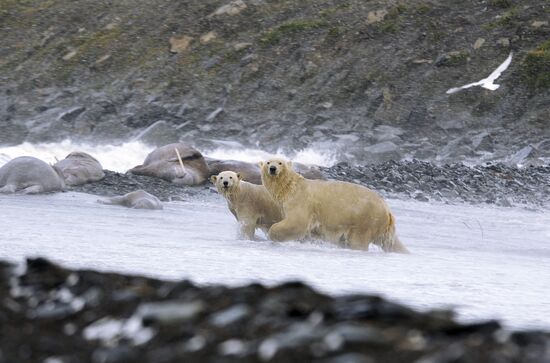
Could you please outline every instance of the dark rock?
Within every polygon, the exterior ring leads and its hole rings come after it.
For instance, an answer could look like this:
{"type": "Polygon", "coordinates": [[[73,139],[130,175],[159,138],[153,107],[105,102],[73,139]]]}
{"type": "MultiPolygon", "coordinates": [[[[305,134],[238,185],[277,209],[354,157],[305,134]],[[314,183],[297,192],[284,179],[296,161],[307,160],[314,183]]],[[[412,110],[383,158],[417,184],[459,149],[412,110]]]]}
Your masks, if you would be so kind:
{"type": "Polygon", "coordinates": [[[186,321],[195,319],[204,309],[204,304],[200,301],[189,302],[177,301],[167,301],[160,303],[147,303],[139,306],[137,310],[137,315],[143,319],[144,323],[171,324],[179,324],[186,321]]]}
{"type": "Polygon", "coordinates": [[[17,145],[21,143],[26,139],[29,132],[27,128],[23,124],[19,123],[14,123],[11,121],[0,121],[0,145],[4,145],[8,146],[17,145]]]}
{"type": "Polygon", "coordinates": [[[82,106],[77,106],[62,112],[59,116],[59,119],[68,122],[74,121],[78,116],[86,110],[86,108],[82,106]]]}
{"type": "Polygon", "coordinates": [[[169,143],[174,143],[179,141],[179,139],[176,127],[162,120],[156,122],[139,133],[134,139],[139,140],[147,144],[157,146],[161,146],[165,145],[169,143]]]}
{"type": "Polygon", "coordinates": [[[401,155],[399,149],[397,145],[390,141],[383,141],[383,142],[373,145],[364,148],[367,157],[370,163],[375,163],[382,162],[390,160],[397,160],[401,159],[401,155]]]}
{"type": "Polygon", "coordinates": [[[519,362],[536,363],[549,361],[550,333],[540,331],[506,332],[496,321],[464,323],[454,321],[451,312],[419,312],[376,296],[358,295],[332,297],[317,292],[305,284],[293,282],[271,287],[254,284],[242,287],[196,286],[187,281],[179,282],[161,281],[144,277],[86,271],[68,270],[41,258],[28,261],[26,271],[20,277],[10,265],[0,261],[0,293],[9,289],[7,281],[17,282],[26,288],[26,293],[16,298],[21,310],[9,309],[5,298],[0,306],[1,360],[5,362],[103,362],[108,363],[147,362],[303,362],[316,361],[328,363],[423,362],[519,362]],[[91,290],[106,298],[97,298],[96,303],[83,305],[81,311],[51,319],[36,319],[36,313],[42,307],[37,301],[68,301],[64,296],[83,294],[91,290]],[[111,296],[134,286],[136,302],[114,304],[111,296]]]}

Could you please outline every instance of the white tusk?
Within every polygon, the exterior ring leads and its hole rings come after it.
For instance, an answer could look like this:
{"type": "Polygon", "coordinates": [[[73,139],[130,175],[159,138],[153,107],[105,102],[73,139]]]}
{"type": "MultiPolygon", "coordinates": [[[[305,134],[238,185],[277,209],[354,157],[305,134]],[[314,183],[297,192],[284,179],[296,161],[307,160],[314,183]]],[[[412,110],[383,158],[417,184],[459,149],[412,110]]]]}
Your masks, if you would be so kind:
{"type": "Polygon", "coordinates": [[[175,148],[176,153],[180,164],[183,172],[185,176],[186,171],[181,158],[181,157],[177,148],[175,148]]]}

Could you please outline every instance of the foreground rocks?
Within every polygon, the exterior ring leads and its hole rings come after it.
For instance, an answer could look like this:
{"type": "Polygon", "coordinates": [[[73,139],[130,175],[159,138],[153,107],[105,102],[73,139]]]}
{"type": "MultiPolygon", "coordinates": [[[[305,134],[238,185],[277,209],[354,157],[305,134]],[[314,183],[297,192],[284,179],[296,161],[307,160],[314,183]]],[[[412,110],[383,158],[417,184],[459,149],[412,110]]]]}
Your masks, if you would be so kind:
{"type": "Polygon", "coordinates": [[[188,281],[171,282],[142,277],[92,271],[69,270],[39,258],[27,260],[25,272],[18,275],[13,267],[6,263],[0,263],[0,354],[0,362],[155,362],[311,362],[445,362],[512,362],[537,363],[550,361],[550,334],[543,332],[507,332],[495,321],[464,324],[455,321],[450,312],[436,311],[421,313],[376,296],[352,295],[333,297],[322,294],[297,281],[271,287],[255,284],[234,288],[215,285],[198,286],[188,281]]]}
{"type": "MultiPolygon", "coordinates": [[[[433,201],[453,203],[460,202],[475,204],[495,204],[501,206],[520,206],[530,208],[547,208],[550,204],[550,166],[534,166],[522,168],[512,167],[502,164],[490,164],[471,167],[460,164],[453,164],[441,166],[426,162],[416,161],[408,161],[398,162],[391,161],[374,165],[353,166],[346,163],[340,163],[332,167],[321,170],[327,178],[352,182],[365,185],[379,192],[386,197],[414,199],[421,201],[433,201]]],[[[100,181],[79,186],[70,187],[71,190],[106,196],[122,195],[139,189],[143,189],[163,200],[183,200],[191,198],[206,198],[214,192],[212,185],[208,182],[199,186],[179,186],[158,178],[105,171],[106,177],[100,181]]]]}

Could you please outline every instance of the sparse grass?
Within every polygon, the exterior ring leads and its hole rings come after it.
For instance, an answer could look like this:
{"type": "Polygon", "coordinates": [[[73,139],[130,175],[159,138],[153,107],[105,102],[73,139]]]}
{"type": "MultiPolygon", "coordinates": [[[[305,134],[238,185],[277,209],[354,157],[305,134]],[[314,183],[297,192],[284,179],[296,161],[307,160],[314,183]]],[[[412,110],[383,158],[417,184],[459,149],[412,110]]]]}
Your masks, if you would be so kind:
{"type": "Polygon", "coordinates": [[[389,19],[383,21],[379,23],[378,28],[381,32],[388,33],[394,33],[398,31],[399,29],[399,25],[398,25],[396,20],[394,19],[389,19]]]}
{"type": "Polygon", "coordinates": [[[284,37],[291,36],[303,32],[321,28],[328,25],[326,21],[314,19],[312,20],[302,19],[297,20],[292,20],[284,23],[270,30],[266,33],[260,38],[260,43],[265,46],[273,45],[279,43],[284,37]]]}
{"type": "Polygon", "coordinates": [[[431,9],[431,7],[427,4],[420,4],[415,8],[415,12],[420,15],[423,15],[428,13],[431,9]]]}
{"type": "Polygon", "coordinates": [[[341,11],[349,9],[352,6],[349,4],[340,4],[340,5],[324,9],[319,12],[319,16],[323,18],[328,18],[336,14],[341,11]]]}
{"type": "Polygon", "coordinates": [[[373,24],[376,30],[382,33],[393,33],[397,32],[400,28],[398,21],[399,15],[403,14],[407,9],[406,5],[400,4],[389,9],[383,21],[373,24]]]}
{"type": "Polygon", "coordinates": [[[110,29],[103,29],[95,33],[91,34],[87,34],[77,39],[79,43],[77,47],[79,52],[85,53],[93,49],[107,49],[114,48],[112,44],[119,39],[121,35],[121,31],[119,27],[117,27],[110,29]]]}
{"type": "Polygon", "coordinates": [[[330,37],[338,37],[345,33],[346,29],[342,26],[334,26],[330,28],[327,34],[330,37]]]}
{"type": "Polygon", "coordinates": [[[407,10],[407,7],[403,4],[399,4],[389,9],[387,16],[387,17],[392,18],[394,18],[403,13],[407,10]]]}
{"type": "Polygon", "coordinates": [[[468,52],[465,51],[461,51],[456,53],[450,54],[450,55],[448,59],[445,63],[446,66],[458,66],[467,63],[468,57],[469,56],[468,52]]]}
{"type": "Polygon", "coordinates": [[[484,26],[487,30],[491,30],[500,27],[505,27],[513,25],[515,20],[519,13],[519,9],[516,7],[514,7],[504,13],[501,17],[490,23],[484,26]]]}
{"type": "Polygon", "coordinates": [[[513,1],[511,0],[489,0],[489,5],[496,7],[503,8],[508,8],[512,6],[513,5],[513,1]]]}
{"type": "Polygon", "coordinates": [[[528,83],[531,87],[538,88],[550,88],[550,39],[549,39],[534,50],[528,52],[524,60],[522,67],[528,83]]]}

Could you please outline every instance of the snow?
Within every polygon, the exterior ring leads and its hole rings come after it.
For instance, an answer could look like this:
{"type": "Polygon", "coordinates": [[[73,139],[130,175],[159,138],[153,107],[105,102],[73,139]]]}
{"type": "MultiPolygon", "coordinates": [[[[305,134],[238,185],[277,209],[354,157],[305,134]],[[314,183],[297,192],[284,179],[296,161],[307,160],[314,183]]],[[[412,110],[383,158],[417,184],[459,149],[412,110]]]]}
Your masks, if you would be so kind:
{"type": "Polygon", "coordinates": [[[345,249],[321,242],[315,243],[251,241],[237,239],[238,228],[224,201],[217,195],[200,201],[164,203],[164,211],[137,210],[99,204],[96,196],[77,193],[59,193],[39,196],[6,195],[0,197],[2,216],[0,228],[0,258],[20,262],[27,256],[45,256],[70,267],[134,273],[173,279],[189,278],[198,283],[223,283],[231,285],[242,285],[253,281],[271,284],[293,279],[305,280],[322,291],[335,294],[356,292],[381,294],[421,309],[454,307],[462,320],[501,319],[509,328],[550,328],[550,216],[546,213],[520,209],[425,203],[414,201],[388,200],[397,219],[397,228],[400,238],[413,253],[409,255],[386,254],[375,248],[367,252],[345,249]]]}

